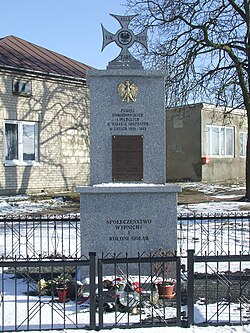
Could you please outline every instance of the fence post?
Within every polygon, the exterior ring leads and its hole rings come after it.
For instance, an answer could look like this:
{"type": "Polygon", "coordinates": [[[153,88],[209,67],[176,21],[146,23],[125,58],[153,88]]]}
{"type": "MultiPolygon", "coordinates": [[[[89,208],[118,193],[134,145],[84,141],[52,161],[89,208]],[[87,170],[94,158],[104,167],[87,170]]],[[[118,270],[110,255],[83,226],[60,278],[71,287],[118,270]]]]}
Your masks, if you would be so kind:
{"type": "Polygon", "coordinates": [[[95,312],[96,314],[96,297],[95,293],[96,287],[96,280],[95,282],[96,276],[96,252],[91,252],[89,253],[90,261],[90,268],[89,272],[90,276],[90,328],[91,330],[95,330],[96,328],[96,317],[95,312]]]}
{"type": "Polygon", "coordinates": [[[180,257],[176,257],[176,272],[177,288],[176,292],[177,308],[177,326],[181,326],[181,276],[180,272],[181,268],[181,264],[180,257]]]}
{"type": "Polygon", "coordinates": [[[103,274],[103,261],[100,259],[98,259],[98,265],[97,269],[98,273],[98,301],[99,319],[99,323],[98,321],[99,327],[97,328],[102,329],[103,329],[103,292],[103,286],[102,282],[103,274]]]}
{"type": "Polygon", "coordinates": [[[187,291],[187,299],[188,317],[188,321],[187,323],[189,328],[190,326],[190,325],[194,324],[194,255],[195,251],[193,250],[188,250],[188,272],[187,291]]]}

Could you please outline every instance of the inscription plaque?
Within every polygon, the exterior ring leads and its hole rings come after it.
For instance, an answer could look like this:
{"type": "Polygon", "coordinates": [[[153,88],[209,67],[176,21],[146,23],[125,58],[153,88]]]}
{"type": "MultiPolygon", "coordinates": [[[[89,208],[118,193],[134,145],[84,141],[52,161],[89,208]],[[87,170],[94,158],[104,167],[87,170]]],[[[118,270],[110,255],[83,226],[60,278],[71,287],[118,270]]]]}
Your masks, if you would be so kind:
{"type": "Polygon", "coordinates": [[[112,136],[112,181],[143,181],[143,136],[112,136]]]}

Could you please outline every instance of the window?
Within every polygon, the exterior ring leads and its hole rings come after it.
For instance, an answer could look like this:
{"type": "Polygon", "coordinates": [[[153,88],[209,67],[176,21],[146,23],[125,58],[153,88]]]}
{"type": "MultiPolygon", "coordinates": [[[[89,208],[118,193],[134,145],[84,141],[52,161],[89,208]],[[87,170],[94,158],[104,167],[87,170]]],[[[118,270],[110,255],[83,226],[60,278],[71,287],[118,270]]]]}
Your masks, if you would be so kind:
{"type": "Polygon", "coordinates": [[[210,125],[206,126],[206,154],[212,156],[222,156],[220,157],[229,156],[234,156],[234,128],[232,127],[218,126],[213,126],[210,125]]]}
{"type": "Polygon", "coordinates": [[[12,88],[13,94],[19,95],[22,96],[30,96],[31,94],[31,81],[24,80],[18,79],[14,79],[12,84],[12,88]]]}
{"type": "Polygon", "coordinates": [[[37,151],[37,124],[30,122],[6,121],[5,124],[5,163],[10,164],[16,163],[15,164],[21,163],[30,164],[38,160],[37,151]]]}
{"type": "Polygon", "coordinates": [[[240,132],[240,155],[241,157],[245,157],[246,156],[246,152],[247,138],[247,133],[245,132],[240,132]]]}

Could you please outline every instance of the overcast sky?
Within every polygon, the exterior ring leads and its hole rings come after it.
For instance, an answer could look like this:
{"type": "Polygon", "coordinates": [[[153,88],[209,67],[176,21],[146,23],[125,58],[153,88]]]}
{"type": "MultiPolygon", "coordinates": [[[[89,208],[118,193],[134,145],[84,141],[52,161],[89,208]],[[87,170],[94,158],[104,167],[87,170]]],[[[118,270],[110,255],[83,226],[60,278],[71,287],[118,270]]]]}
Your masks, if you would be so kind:
{"type": "Polygon", "coordinates": [[[101,23],[109,32],[116,33],[120,26],[118,21],[108,14],[128,15],[125,5],[126,0],[23,0],[25,1],[15,0],[9,1],[1,0],[0,38],[10,35],[14,35],[21,38],[38,45],[57,52],[76,60],[99,69],[105,69],[108,61],[113,60],[119,53],[119,49],[114,43],[110,44],[101,52],[102,42],[102,36],[101,23]]]}

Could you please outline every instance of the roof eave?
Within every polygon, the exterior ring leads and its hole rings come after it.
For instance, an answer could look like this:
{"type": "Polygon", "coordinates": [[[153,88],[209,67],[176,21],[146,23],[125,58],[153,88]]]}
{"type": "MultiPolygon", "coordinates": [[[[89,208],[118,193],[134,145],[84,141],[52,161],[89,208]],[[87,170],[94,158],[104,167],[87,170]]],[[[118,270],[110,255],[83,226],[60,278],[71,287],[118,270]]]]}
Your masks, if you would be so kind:
{"type": "Polygon", "coordinates": [[[0,63],[0,69],[6,70],[19,72],[29,74],[45,76],[50,76],[48,77],[62,79],[66,80],[82,82],[86,83],[86,78],[69,76],[60,74],[47,72],[39,71],[32,70],[24,68],[11,66],[7,65],[1,65],[0,63]]]}

